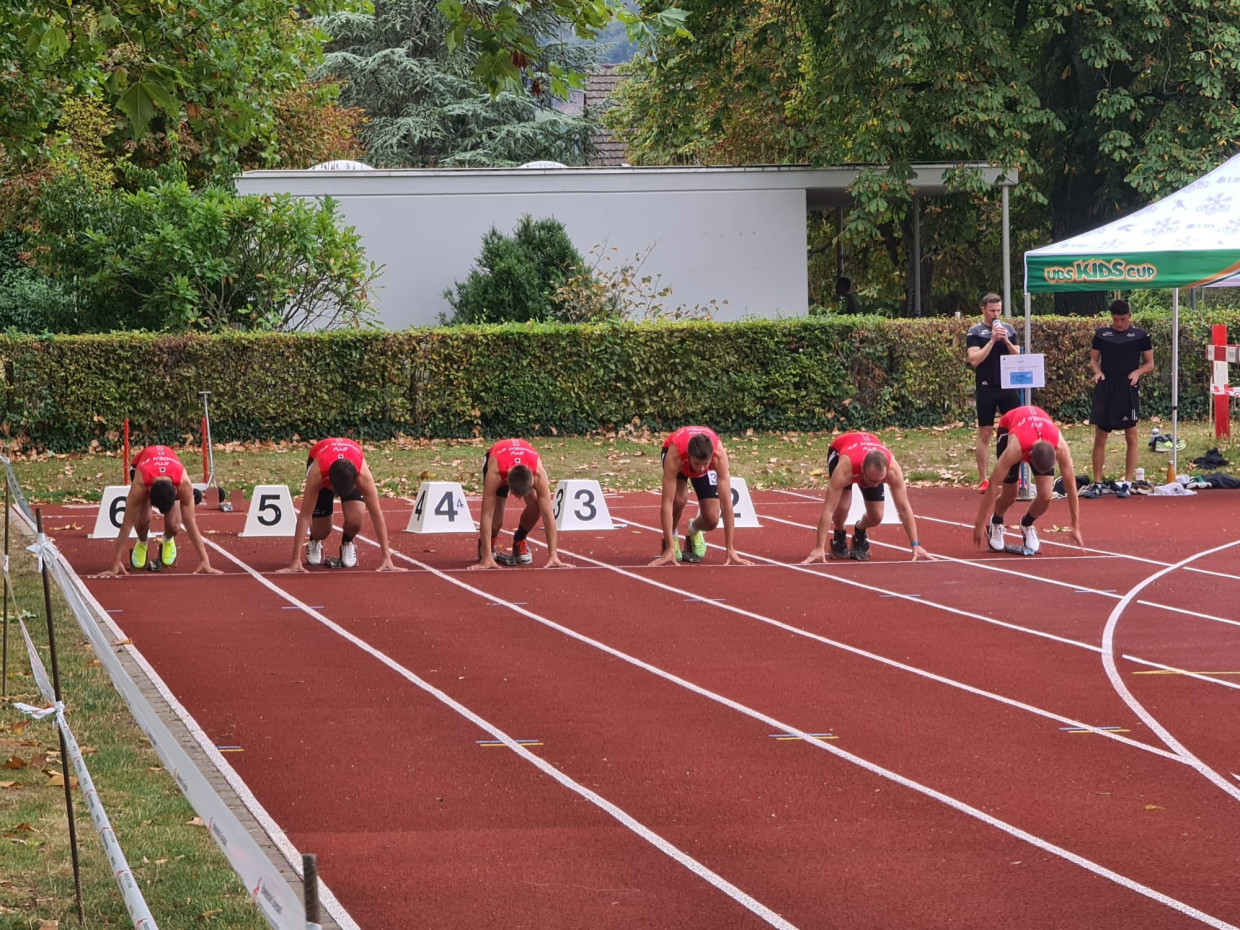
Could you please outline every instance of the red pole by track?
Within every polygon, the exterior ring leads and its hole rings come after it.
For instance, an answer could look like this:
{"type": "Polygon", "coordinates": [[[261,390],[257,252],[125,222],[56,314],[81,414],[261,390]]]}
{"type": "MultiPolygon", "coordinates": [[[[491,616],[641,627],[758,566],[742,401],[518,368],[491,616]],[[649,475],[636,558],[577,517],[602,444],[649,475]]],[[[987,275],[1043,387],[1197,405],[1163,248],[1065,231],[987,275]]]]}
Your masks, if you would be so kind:
{"type": "Polygon", "coordinates": [[[125,418],[123,429],[123,460],[122,464],[123,472],[122,484],[126,485],[130,483],[129,475],[130,447],[130,423],[128,418],[125,418]]]}
{"type": "MultiPolygon", "coordinates": [[[[1226,394],[1215,394],[1214,401],[1215,439],[1230,437],[1230,396],[1226,394]]],[[[1212,329],[1212,345],[1218,347],[1225,347],[1227,343],[1227,328],[1225,324],[1213,324],[1212,329]]],[[[1216,353],[1215,358],[1215,364],[1218,364],[1216,353]]],[[[1228,381],[1224,377],[1224,382],[1228,381]]]]}

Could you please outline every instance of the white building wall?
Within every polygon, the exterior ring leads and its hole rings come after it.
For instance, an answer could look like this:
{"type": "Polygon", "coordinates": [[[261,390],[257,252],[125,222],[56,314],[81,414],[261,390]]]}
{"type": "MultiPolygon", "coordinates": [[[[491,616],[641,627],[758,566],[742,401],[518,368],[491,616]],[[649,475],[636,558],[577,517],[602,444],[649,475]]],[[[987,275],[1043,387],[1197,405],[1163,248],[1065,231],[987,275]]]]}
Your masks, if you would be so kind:
{"type": "Polygon", "coordinates": [[[593,169],[408,170],[404,171],[262,171],[245,173],[237,182],[240,193],[286,193],[317,197],[328,194],[339,201],[344,218],[360,232],[369,259],[385,267],[375,300],[385,325],[392,329],[434,324],[451,311],[443,292],[467,277],[480,251],[482,237],[492,226],[510,234],[522,215],[558,218],[583,256],[605,247],[614,267],[648,253],[641,274],[661,277],[659,285],[673,288],[664,306],[718,304],[714,319],[804,315],[808,308],[808,281],[805,172],[792,169],[593,169]]]}

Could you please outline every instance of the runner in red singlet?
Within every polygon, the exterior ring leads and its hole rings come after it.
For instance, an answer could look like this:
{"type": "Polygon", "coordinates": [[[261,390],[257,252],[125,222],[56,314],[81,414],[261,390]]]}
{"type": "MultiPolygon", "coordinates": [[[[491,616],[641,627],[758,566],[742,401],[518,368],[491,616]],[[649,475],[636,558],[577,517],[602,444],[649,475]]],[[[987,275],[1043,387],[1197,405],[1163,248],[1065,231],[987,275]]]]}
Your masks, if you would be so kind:
{"type": "Polygon", "coordinates": [[[355,441],[343,438],[329,438],[317,442],[310,450],[307,462],[307,473],[293,539],[293,549],[290,564],[278,572],[305,571],[301,556],[303,541],[306,547],[306,562],[311,565],[324,564],[323,543],[332,530],[332,519],[335,497],[340,497],[343,522],[339,566],[351,568],[357,566],[358,560],[354,539],[361,531],[364,513],[369,513],[381,550],[380,571],[405,571],[393,565],[386,525],[379,501],[377,487],[361,448],[355,441]]]}
{"type": "Polygon", "coordinates": [[[1069,507],[1071,538],[1084,549],[1079,523],[1079,506],[1074,467],[1068,444],[1048,414],[1037,406],[1022,406],[1006,413],[999,420],[996,446],[997,462],[981,501],[975,525],[974,540],[980,547],[984,538],[991,551],[1004,551],[1004,515],[1016,498],[1019,467],[1022,462],[1028,464],[1035,480],[1036,494],[1021,522],[1022,545],[1036,553],[1041,548],[1034,521],[1046,511],[1053,497],[1054,471],[1058,463],[1069,507]],[[992,512],[989,523],[986,516],[992,512]]]}
{"type": "Polygon", "coordinates": [[[148,537],[153,507],[164,516],[164,532],[160,546],[159,561],[162,566],[171,566],[176,560],[175,538],[182,523],[201,561],[194,573],[221,574],[219,570],[211,567],[205,546],[196,524],[194,506],[194,489],[186,470],[173,450],[161,444],[141,449],[131,462],[131,485],[126,498],[125,516],[116,543],[111,568],[103,575],[120,575],[126,572],[123,555],[132,530],[136,530],[138,539],[131,553],[130,564],[135,568],[146,568],[148,555],[148,537]]]}
{"type": "Polygon", "coordinates": [[[698,562],[706,554],[707,546],[704,533],[717,527],[722,514],[726,554],[725,564],[753,564],[739,556],[734,545],[734,517],[728,456],[721,440],[711,429],[698,426],[685,426],[671,433],[663,444],[662,456],[663,470],[662,483],[661,522],[664,537],[662,554],[651,565],[675,564],[682,559],[687,562],[698,562]],[[677,537],[679,521],[686,503],[690,483],[700,505],[698,515],[689,521],[683,555],[677,537]]]}
{"type": "Polygon", "coordinates": [[[551,486],[548,475],[539,455],[529,443],[519,438],[497,441],[484,456],[482,468],[484,477],[483,498],[480,517],[479,560],[471,569],[490,569],[500,565],[528,564],[533,562],[527,536],[542,520],[549,557],[544,567],[568,567],[558,557],[557,531],[553,515],[551,486]],[[501,553],[498,546],[498,536],[502,528],[507,498],[511,495],[525,502],[514,537],[512,556],[501,553]]]}
{"type": "Polygon", "coordinates": [[[828,455],[829,481],[817,528],[815,546],[802,564],[827,560],[827,532],[833,528],[830,550],[831,558],[865,561],[869,558],[868,530],[882,522],[885,503],[884,485],[890,485],[894,504],[910,543],[912,559],[934,559],[919,542],[914,514],[908,500],[906,485],[900,465],[887,447],[871,432],[850,432],[837,437],[831,445],[828,455]],[[854,485],[858,488],[865,503],[865,513],[854,527],[852,546],[848,546],[846,527],[854,485]]]}

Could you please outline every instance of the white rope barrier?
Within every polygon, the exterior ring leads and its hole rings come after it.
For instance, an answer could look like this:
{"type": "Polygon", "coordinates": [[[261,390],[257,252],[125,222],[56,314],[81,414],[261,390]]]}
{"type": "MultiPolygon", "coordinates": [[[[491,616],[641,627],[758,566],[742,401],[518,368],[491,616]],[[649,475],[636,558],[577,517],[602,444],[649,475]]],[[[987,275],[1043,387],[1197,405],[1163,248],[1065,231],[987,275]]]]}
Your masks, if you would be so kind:
{"type": "Polygon", "coordinates": [[[54,715],[56,725],[63,736],[66,749],[91,815],[92,820],[135,930],[157,930],[157,926],[132,873],[99,797],[79,746],[65,717],[63,703],[55,699],[55,692],[23,619],[19,615],[18,622],[26,647],[33,676],[41,694],[48,703],[49,707],[41,708],[18,702],[12,706],[36,720],[42,720],[54,715]]]}

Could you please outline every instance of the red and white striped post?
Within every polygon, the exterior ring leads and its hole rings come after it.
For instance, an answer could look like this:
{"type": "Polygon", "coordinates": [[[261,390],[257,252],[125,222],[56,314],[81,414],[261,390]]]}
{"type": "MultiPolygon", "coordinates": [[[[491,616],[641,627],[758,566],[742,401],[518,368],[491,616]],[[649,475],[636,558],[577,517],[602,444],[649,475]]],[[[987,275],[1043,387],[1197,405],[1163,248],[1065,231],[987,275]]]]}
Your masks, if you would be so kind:
{"type": "Polygon", "coordinates": [[[1227,352],[1227,328],[1225,324],[1213,324],[1212,329],[1213,362],[1212,383],[1215,387],[1214,398],[1215,439],[1230,437],[1230,408],[1231,396],[1227,390],[1229,386],[1227,352]],[[1223,391],[1218,391],[1216,386],[1223,386],[1223,391]]]}

